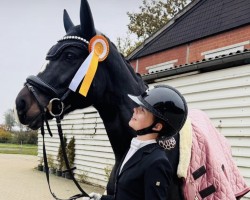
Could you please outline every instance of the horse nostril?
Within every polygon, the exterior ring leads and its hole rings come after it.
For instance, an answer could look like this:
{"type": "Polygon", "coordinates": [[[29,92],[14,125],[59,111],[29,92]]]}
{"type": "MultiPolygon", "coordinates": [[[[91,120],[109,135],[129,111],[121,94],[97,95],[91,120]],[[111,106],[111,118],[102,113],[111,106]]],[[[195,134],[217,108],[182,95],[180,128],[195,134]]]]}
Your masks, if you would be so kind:
{"type": "Polygon", "coordinates": [[[20,100],[16,102],[16,106],[17,112],[19,115],[23,115],[21,114],[25,113],[26,109],[26,104],[25,100],[21,99],[20,100]]]}
{"type": "Polygon", "coordinates": [[[27,123],[26,122],[27,114],[26,116],[27,108],[27,104],[25,100],[20,98],[21,99],[17,99],[16,102],[16,117],[17,121],[18,121],[23,124],[27,123]]]}

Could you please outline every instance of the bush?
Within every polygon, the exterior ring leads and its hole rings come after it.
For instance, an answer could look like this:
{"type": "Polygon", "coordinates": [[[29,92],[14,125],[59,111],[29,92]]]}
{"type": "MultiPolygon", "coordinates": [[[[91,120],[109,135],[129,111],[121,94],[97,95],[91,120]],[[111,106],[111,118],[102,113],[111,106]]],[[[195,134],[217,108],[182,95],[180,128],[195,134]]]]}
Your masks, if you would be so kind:
{"type": "Polygon", "coordinates": [[[11,132],[7,131],[2,128],[0,128],[0,143],[10,143],[12,139],[12,135],[11,132]]]}
{"type": "Polygon", "coordinates": [[[15,134],[13,134],[13,136],[12,143],[19,144],[37,144],[38,135],[37,131],[30,131],[26,132],[15,132],[15,134]]]}
{"type": "MultiPolygon", "coordinates": [[[[61,171],[66,169],[66,167],[62,151],[62,149],[61,142],[58,149],[57,160],[58,164],[57,169],[61,171]]],[[[67,144],[67,139],[65,135],[64,135],[63,139],[64,143],[64,147],[66,148],[67,144]]]]}
{"type": "Polygon", "coordinates": [[[0,143],[4,143],[23,144],[37,144],[38,138],[38,132],[33,130],[27,131],[15,132],[7,131],[6,127],[2,126],[0,126],[0,143]]]}
{"type": "Polygon", "coordinates": [[[68,144],[67,149],[67,154],[69,162],[70,167],[72,168],[74,164],[75,154],[75,139],[76,138],[72,137],[68,144]]]}
{"type": "Polygon", "coordinates": [[[55,165],[53,156],[50,154],[47,155],[48,167],[51,168],[55,169],[56,168],[55,165]]]}
{"type": "Polygon", "coordinates": [[[37,144],[38,138],[38,133],[35,131],[29,131],[27,135],[27,141],[26,139],[27,144],[37,144]]]}

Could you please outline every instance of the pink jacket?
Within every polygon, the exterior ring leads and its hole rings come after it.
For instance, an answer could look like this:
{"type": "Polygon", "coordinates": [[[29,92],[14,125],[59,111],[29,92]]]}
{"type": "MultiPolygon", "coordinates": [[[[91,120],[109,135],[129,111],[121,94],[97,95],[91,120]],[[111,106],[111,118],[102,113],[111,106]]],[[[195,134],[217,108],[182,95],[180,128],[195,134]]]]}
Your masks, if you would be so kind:
{"type": "MultiPolygon", "coordinates": [[[[184,155],[180,155],[180,160],[183,156],[187,161],[188,156],[190,162],[187,166],[186,172],[184,169],[184,173],[178,175],[184,179],[184,195],[187,200],[198,200],[202,199],[211,200],[234,200],[241,197],[250,191],[245,182],[232,158],[230,147],[225,137],[220,134],[212,124],[210,120],[205,113],[199,110],[190,110],[189,116],[192,125],[190,125],[191,129],[190,156],[189,158],[186,145],[184,155]]],[[[182,143],[189,140],[181,140],[182,143]]]]}

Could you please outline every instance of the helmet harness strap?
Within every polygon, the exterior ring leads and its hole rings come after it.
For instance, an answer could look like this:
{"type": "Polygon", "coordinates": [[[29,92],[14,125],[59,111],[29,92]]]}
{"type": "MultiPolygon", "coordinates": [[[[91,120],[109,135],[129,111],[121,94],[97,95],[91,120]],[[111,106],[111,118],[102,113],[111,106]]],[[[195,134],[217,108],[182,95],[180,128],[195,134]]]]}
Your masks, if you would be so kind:
{"type": "Polygon", "coordinates": [[[160,133],[161,131],[154,130],[152,129],[156,126],[155,125],[160,121],[156,120],[151,124],[153,125],[150,125],[150,126],[136,131],[136,134],[139,135],[143,135],[151,133],[160,133]]]}

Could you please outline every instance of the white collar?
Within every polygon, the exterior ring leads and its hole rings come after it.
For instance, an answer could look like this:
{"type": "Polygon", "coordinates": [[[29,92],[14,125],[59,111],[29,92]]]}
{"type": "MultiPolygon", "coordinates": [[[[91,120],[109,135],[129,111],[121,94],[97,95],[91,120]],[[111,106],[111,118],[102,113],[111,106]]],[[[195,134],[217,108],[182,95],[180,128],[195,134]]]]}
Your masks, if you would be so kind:
{"type": "Polygon", "coordinates": [[[156,143],[156,140],[155,139],[143,141],[138,139],[136,138],[137,137],[133,138],[131,142],[131,146],[130,147],[134,149],[139,149],[147,145],[152,143],[156,143]]]}

